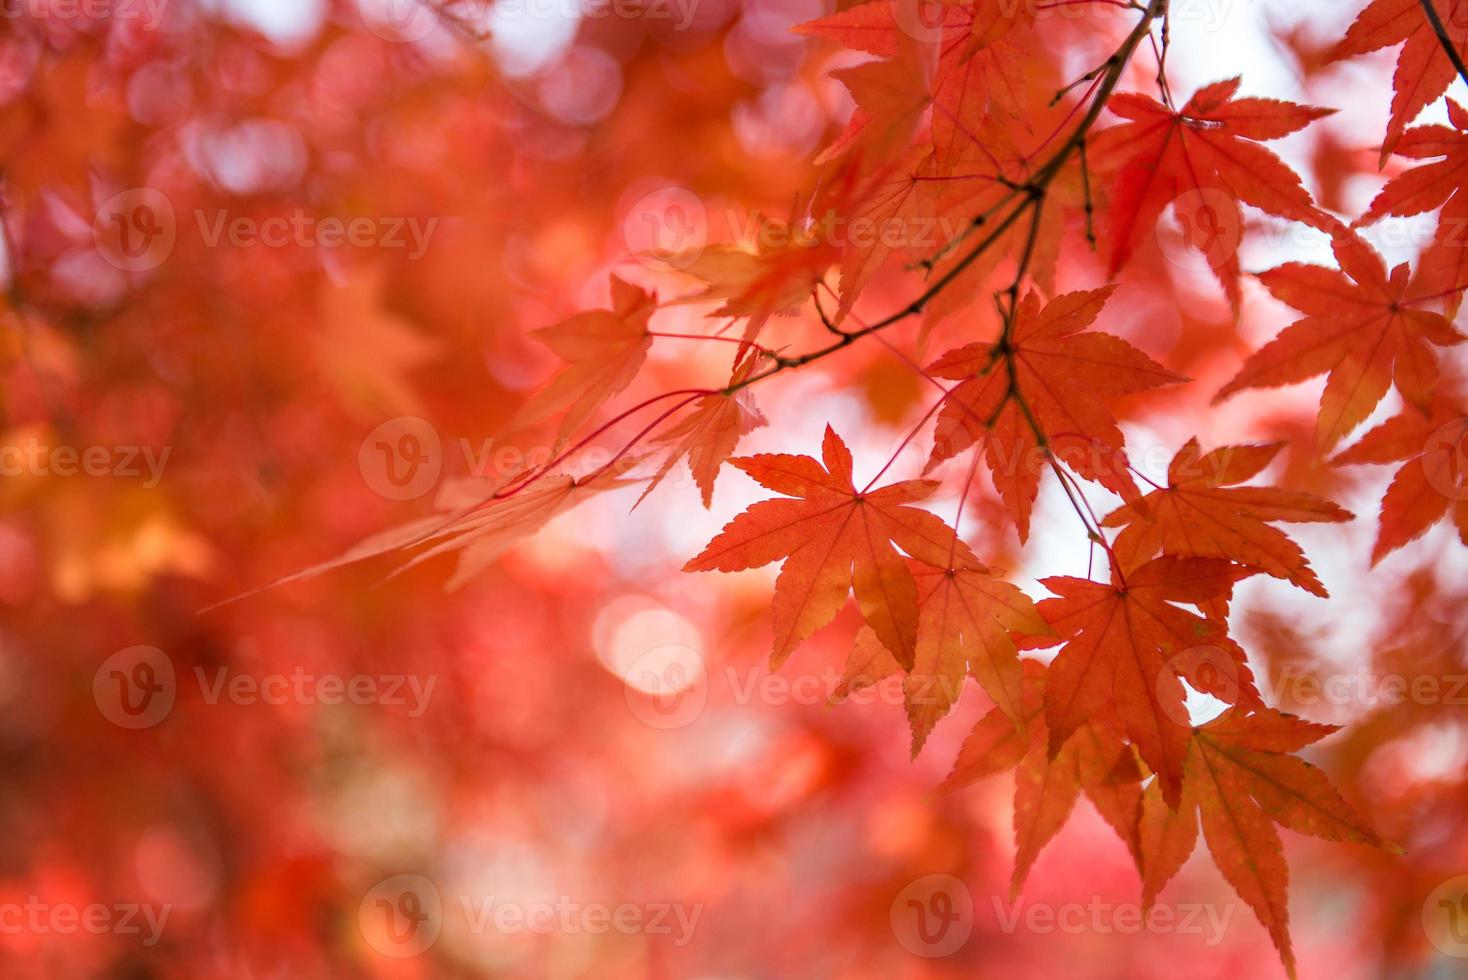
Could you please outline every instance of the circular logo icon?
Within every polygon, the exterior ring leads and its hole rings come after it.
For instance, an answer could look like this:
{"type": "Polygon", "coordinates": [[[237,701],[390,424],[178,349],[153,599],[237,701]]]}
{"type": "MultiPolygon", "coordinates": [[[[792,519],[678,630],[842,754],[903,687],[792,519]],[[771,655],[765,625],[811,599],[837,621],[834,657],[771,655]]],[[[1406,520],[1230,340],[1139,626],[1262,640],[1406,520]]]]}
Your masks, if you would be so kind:
{"type": "Polygon", "coordinates": [[[891,10],[895,26],[904,34],[922,43],[939,43],[942,39],[948,9],[948,5],[930,0],[894,0],[891,10]]]}
{"type": "Polygon", "coordinates": [[[415,957],[426,951],[436,942],[442,927],[443,913],[441,896],[432,881],[418,874],[400,874],[381,881],[368,892],[359,906],[358,923],[363,936],[370,946],[383,955],[396,958],[415,957]]]}
{"type": "Polygon", "coordinates": [[[1422,923],[1430,942],[1442,953],[1455,958],[1468,958],[1468,875],[1459,875],[1444,882],[1431,892],[1422,908],[1422,923]]]}
{"type": "Polygon", "coordinates": [[[626,700],[634,716],[651,727],[666,730],[681,728],[691,723],[702,713],[708,698],[707,676],[701,656],[689,646],[670,644],[650,649],[633,660],[624,673],[626,700]]]}
{"type": "Polygon", "coordinates": [[[402,501],[422,497],[437,485],[443,466],[441,439],[435,427],[425,419],[414,416],[400,416],[380,424],[365,437],[359,447],[358,462],[363,479],[373,491],[388,499],[402,501]]]}
{"type": "Polygon", "coordinates": [[[170,712],[176,697],[176,678],[172,661],[160,648],[141,644],[118,651],[104,661],[93,676],[93,698],[103,716],[121,728],[140,729],[151,727],[162,721],[170,712]]]}
{"type": "Polygon", "coordinates": [[[1173,686],[1180,675],[1193,689],[1229,704],[1237,703],[1241,686],[1239,665],[1233,656],[1219,647],[1204,645],[1189,648],[1178,653],[1168,660],[1156,680],[1157,701],[1163,712],[1174,722],[1189,729],[1194,725],[1185,700],[1178,702],[1173,686]]]}
{"type": "Polygon", "coordinates": [[[176,216],[172,204],[164,194],[151,188],[133,188],[115,195],[98,209],[92,227],[94,246],[108,263],[126,272],[144,272],[158,267],[171,255],[177,236],[176,216]]]}
{"type": "Polygon", "coordinates": [[[918,878],[901,890],[892,902],[889,915],[891,928],[896,939],[907,951],[924,958],[937,958],[951,955],[966,944],[973,930],[974,909],[972,895],[964,883],[952,875],[937,873],[918,878]]]}
{"type": "Polygon", "coordinates": [[[1421,461],[1427,481],[1437,492],[1450,499],[1457,501],[1468,500],[1468,419],[1458,419],[1439,427],[1429,438],[1425,446],[1421,461]]]}
{"type": "Polygon", "coordinates": [[[425,0],[357,0],[358,11],[367,29],[379,37],[390,42],[411,43],[421,40],[429,35],[437,25],[438,15],[433,9],[434,4],[425,0]]]}
{"type": "Polygon", "coordinates": [[[709,227],[707,212],[701,200],[689,190],[681,187],[669,186],[648,193],[634,203],[623,220],[623,237],[628,248],[638,262],[650,268],[682,270],[690,267],[699,257],[708,241],[709,227]]]}
{"type": "Polygon", "coordinates": [[[1163,256],[1174,266],[1194,272],[1211,272],[1220,269],[1237,254],[1243,235],[1242,215],[1235,199],[1223,191],[1213,188],[1186,190],[1171,202],[1171,221],[1158,220],[1154,233],[1163,256]]]}

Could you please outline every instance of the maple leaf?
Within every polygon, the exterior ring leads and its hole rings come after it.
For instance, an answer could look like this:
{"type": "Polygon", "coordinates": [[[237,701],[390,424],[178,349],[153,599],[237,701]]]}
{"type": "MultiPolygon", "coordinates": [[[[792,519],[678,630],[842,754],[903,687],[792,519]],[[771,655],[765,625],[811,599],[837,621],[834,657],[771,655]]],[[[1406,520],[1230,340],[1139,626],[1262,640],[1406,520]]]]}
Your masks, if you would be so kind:
{"type": "Polygon", "coordinates": [[[1453,318],[1462,300],[1462,291],[1468,284],[1468,193],[1461,192],[1468,177],[1468,111],[1451,99],[1446,100],[1451,127],[1431,124],[1406,130],[1394,150],[1399,155],[1417,159],[1436,157],[1444,158],[1406,171],[1391,179],[1371,203],[1366,213],[1354,225],[1368,225],[1388,215],[1411,216],[1441,208],[1433,241],[1419,259],[1419,277],[1424,292],[1434,295],[1448,294],[1445,316],[1453,318]]]}
{"type": "Polygon", "coordinates": [[[932,100],[933,46],[919,43],[906,33],[897,32],[893,57],[834,71],[829,74],[847,86],[856,107],[846,126],[833,142],[815,158],[814,163],[819,166],[857,149],[869,160],[904,151],[912,140],[932,100]]]}
{"type": "Polygon", "coordinates": [[[1021,665],[1011,631],[1033,636],[1053,635],[1027,595],[978,563],[959,557],[945,567],[911,564],[918,586],[919,615],[914,664],[904,682],[905,702],[912,733],[912,754],[915,758],[937,721],[947,714],[959,697],[965,675],[972,675],[1000,709],[1019,727],[1024,725],[1021,665]]]}
{"type": "Polygon", "coordinates": [[[514,484],[498,484],[481,477],[466,477],[444,482],[434,500],[437,515],[416,519],[369,536],[335,558],[281,577],[262,587],[233,596],[208,608],[231,603],[292,582],[313,578],[331,570],[389,554],[416,552],[388,576],[392,578],[440,554],[459,553],[454,573],[445,586],[445,591],[454,591],[485,570],[511,548],[540,530],[551,520],[594,495],[635,483],[624,474],[644,462],[636,456],[581,477],[555,472],[546,473],[500,497],[494,496],[514,484]]]}
{"type": "MultiPolygon", "coordinates": [[[[1419,0],[1374,0],[1364,8],[1330,56],[1335,61],[1402,44],[1394,75],[1390,118],[1381,150],[1380,163],[1383,167],[1407,127],[1422,110],[1446,92],[1456,74],[1455,68],[1428,20],[1419,0]]],[[[1454,0],[1434,0],[1454,46],[1461,56],[1468,57],[1468,37],[1460,26],[1468,21],[1468,1],[1454,0]]]]}
{"type": "Polygon", "coordinates": [[[339,285],[323,285],[319,298],[321,330],[314,340],[320,367],[352,406],[367,415],[386,408],[402,414],[420,413],[423,406],[409,379],[411,372],[440,357],[443,345],[435,338],[425,336],[404,319],[386,309],[382,295],[384,280],[382,269],[373,269],[354,275],[339,285]]]}
{"type": "Polygon", "coordinates": [[[1381,504],[1377,538],[1372,550],[1372,564],[1425,533],[1431,526],[1451,512],[1462,541],[1468,545],[1468,465],[1468,427],[1463,409],[1455,400],[1442,396],[1435,398],[1427,415],[1408,409],[1370,430],[1355,444],[1334,457],[1334,464],[1387,463],[1405,460],[1388,487],[1381,504]]]}
{"type": "MultiPolygon", "coordinates": [[[[705,508],[710,508],[714,484],[719,470],[732,454],[742,436],[768,423],[754,404],[752,395],[746,387],[730,393],[721,392],[698,399],[692,412],[657,438],[658,443],[675,445],[638,500],[639,505],[668,474],[680,459],[687,457],[689,469],[700,492],[705,508]]],[[[742,358],[730,379],[730,387],[744,381],[751,375],[758,358],[742,358]]]]}
{"type": "Polygon", "coordinates": [[[1112,709],[1145,762],[1157,774],[1169,804],[1175,806],[1180,797],[1190,724],[1181,677],[1193,688],[1232,703],[1257,704],[1258,694],[1243,651],[1228,636],[1224,624],[1183,610],[1176,603],[1196,604],[1227,597],[1234,583],[1251,572],[1228,561],[1209,558],[1184,558],[1167,555],[1120,575],[1115,569],[1110,585],[1071,577],[1049,577],[1041,582],[1058,597],[1037,604],[1042,616],[1065,642],[1050,667],[1044,698],[1052,758],[1072,734],[1099,711],[1112,709]],[[1217,655],[1193,656],[1201,648],[1217,655]]]}
{"type": "Polygon", "coordinates": [[[1195,847],[1199,817],[1211,855],[1225,878],[1266,927],[1291,978],[1295,975],[1295,962],[1288,930],[1288,871],[1275,822],[1296,831],[1329,840],[1359,842],[1391,851],[1401,850],[1378,836],[1353,810],[1320,770],[1290,753],[1336,730],[1257,705],[1250,713],[1235,708],[1190,733],[1184,794],[1179,802],[1165,801],[1165,785],[1151,784],[1144,794],[1141,833],[1144,876],[1144,905],[1149,908],[1162,887],[1175,875],[1195,847]]]}
{"type": "Polygon", "coordinates": [[[642,366],[652,342],[647,323],[657,307],[656,296],[612,274],[611,278],[612,308],[581,312],[559,323],[533,331],[534,335],[569,365],[526,402],[511,422],[511,429],[529,425],[558,412],[566,411],[559,430],[562,439],[581,426],[608,400],[628,387],[642,366]]]}
{"type": "Polygon", "coordinates": [[[1140,496],[1127,470],[1124,439],[1106,402],[1114,397],[1184,380],[1118,337],[1083,329],[1095,320],[1114,287],[1097,290],[1069,293],[1042,306],[1036,293],[1026,294],[1016,312],[1010,344],[974,343],[945,353],[927,369],[932,376],[962,381],[951,390],[938,417],[929,467],[982,441],[986,464],[1024,542],[1044,458],[1025,406],[1044,435],[1044,445],[1079,474],[1130,500],[1140,496]],[[1006,359],[1013,367],[1013,387],[1005,365],[1006,359]]]}
{"type": "Polygon", "coordinates": [[[856,634],[843,671],[843,677],[829,699],[830,703],[838,703],[889,678],[905,673],[904,669],[883,644],[869,625],[863,624],[856,634]]]}
{"type": "Polygon", "coordinates": [[[1137,504],[1125,504],[1102,519],[1103,527],[1124,527],[1113,546],[1125,567],[1135,566],[1161,552],[1183,556],[1229,559],[1290,582],[1319,597],[1328,595],[1299,546],[1292,539],[1266,522],[1338,522],[1351,520],[1353,515],[1335,504],[1306,493],[1270,487],[1240,487],[1235,485],[1251,479],[1270,464],[1284,444],[1221,447],[1203,455],[1196,439],[1190,439],[1173,458],[1168,469],[1168,485],[1149,492],[1137,504]]]}
{"type": "Polygon", "coordinates": [[[695,251],[663,256],[673,268],[704,283],[704,289],[672,301],[670,306],[723,301],[713,312],[712,316],[747,318],[743,339],[753,341],[771,316],[795,314],[807,302],[838,254],[809,220],[782,224],[756,213],[750,226],[753,242],[710,244],[695,251]]]}
{"type": "Polygon", "coordinates": [[[1066,822],[1082,790],[1126,845],[1141,872],[1142,774],[1129,747],[1123,740],[1114,718],[1104,714],[1082,725],[1054,756],[1047,751],[1048,736],[1044,718],[1045,669],[1034,660],[1023,660],[1023,714],[1020,728],[998,707],[981,717],[964,741],[952,770],[934,794],[946,794],[990,776],[1017,768],[1013,807],[1016,857],[1011,883],[1011,895],[1017,895],[1040,852],[1066,822]]]}
{"type": "Polygon", "coordinates": [[[1334,222],[1332,246],[1341,270],[1292,262],[1259,274],[1260,280],[1275,297],[1306,314],[1249,357],[1236,376],[1215,395],[1215,403],[1242,389],[1283,386],[1328,373],[1317,422],[1317,441],[1327,451],[1366,418],[1394,383],[1407,401],[1425,412],[1438,377],[1438,364],[1430,345],[1452,345],[1464,339],[1443,315],[1409,306],[1427,297],[1404,262],[1388,273],[1382,257],[1353,231],[1334,222]]]}
{"type": "MultiPolygon", "coordinates": [[[[1211,219],[1218,227],[1243,227],[1239,201],[1282,218],[1316,224],[1321,216],[1297,174],[1258,141],[1281,138],[1334,111],[1262,98],[1234,98],[1241,82],[1238,77],[1199,88],[1179,111],[1139,93],[1117,93],[1107,103],[1108,110],[1131,121],[1099,132],[1088,145],[1089,162],[1097,173],[1114,175],[1109,204],[1109,275],[1114,278],[1169,204],[1189,191],[1197,195],[1200,222],[1211,219]]],[[[1237,316],[1241,300],[1239,259],[1234,249],[1216,261],[1214,270],[1237,316]]]]}
{"type": "Polygon", "coordinates": [[[866,622],[905,669],[913,667],[918,624],[918,588],[911,571],[893,544],[920,561],[946,568],[953,552],[967,552],[952,530],[937,516],[909,505],[929,496],[939,486],[935,480],[913,480],[857,491],[852,482],[852,457],[843,440],[827,425],[822,448],[822,463],[806,455],[762,454],[729,461],[765,487],[793,498],[758,501],[731,521],[700,554],[685,564],[684,571],[737,571],[783,560],[772,604],[775,637],[771,663],[776,670],[805,638],[831,621],[852,590],[866,622]]]}

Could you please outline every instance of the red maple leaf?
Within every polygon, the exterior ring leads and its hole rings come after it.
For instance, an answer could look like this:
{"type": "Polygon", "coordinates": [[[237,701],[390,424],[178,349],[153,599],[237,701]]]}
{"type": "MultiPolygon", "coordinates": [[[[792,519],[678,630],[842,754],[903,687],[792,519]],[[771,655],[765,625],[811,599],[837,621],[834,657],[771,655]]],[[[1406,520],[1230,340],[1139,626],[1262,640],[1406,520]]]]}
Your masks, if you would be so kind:
{"type": "Polygon", "coordinates": [[[1149,357],[1116,336],[1084,330],[1096,318],[1112,291],[1112,287],[1063,295],[1042,306],[1036,293],[1027,294],[1018,307],[1009,344],[974,343],[945,353],[927,369],[934,376],[962,381],[949,394],[937,422],[929,467],[982,442],[988,468],[1015,521],[1021,540],[1027,539],[1030,514],[1045,462],[1041,443],[1083,477],[1094,480],[1129,500],[1140,496],[1127,470],[1123,436],[1107,403],[1114,397],[1186,380],[1155,363],[1149,357]],[[1005,363],[1013,364],[1012,379],[1005,363]]]}
{"type": "MultiPolygon", "coordinates": [[[[1380,163],[1384,164],[1397,145],[1405,129],[1421,111],[1445,92],[1457,72],[1422,7],[1422,0],[1373,0],[1360,14],[1332,53],[1331,60],[1339,60],[1403,43],[1394,74],[1390,121],[1381,149],[1380,163]]],[[[1468,34],[1461,26],[1468,22],[1468,3],[1463,0],[1434,0],[1450,40],[1461,57],[1468,57],[1468,34]]]]}
{"type": "Polygon", "coordinates": [[[1155,489],[1135,504],[1127,504],[1103,518],[1103,527],[1125,527],[1114,543],[1114,549],[1126,567],[1141,563],[1161,552],[1183,556],[1230,559],[1290,582],[1320,597],[1328,595],[1297,543],[1267,522],[1340,522],[1352,519],[1352,513],[1310,494],[1271,487],[1236,487],[1267,467],[1284,444],[1221,447],[1203,455],[1196,439],[1190,439],[1175,455],[1168,469],[1168,485],[1155,489]]]}
{"type": "Polygon", "coordinates": [[[1393,478],[1382,500],[1377,538],[1372,553],[1372,564],[1425,533],[1432,525],[1451,513],[1463,543],[1468,544],[1468,420],[1459,402],[1442,395],[1434,399],[1426,415],[1409,408],[1370,430],[1354,445],[1340,453],[1333,461],[1337,464],[1382,463],[1405,461],[1393,478]]]}
{"type": "Polygon", "coordinates": [[[803,640],[831,621],[853,589],[864,618],[897,661],[910,670],[914,662],[919,617],[917,583],[897,548],[922,562],[947,568],[955,553],[970,558],[950,527],[935,515],[910,505],[929,496],[938,486],[936,481],[910,480],[875,489],[854,487],[851,455],[841,438],[827,425],[822,450],[823,464],[808,456],[767,453],[730,461],[766,488],[798,499],[772,499],[756,503],[740,514],[694,558],[685,564],[684,571],[737,571],[783,560],[773,599],[774,643],[771,665],[777,669],[803,640]]]}
{"type": "Polygon", "coordinates": [[[1353,810],[1320,770],[1290,753],[1336,730],[1333,726],[1317,725],[1267,708],[1256,707],[1250,712],[1235,708],[1190,733],[1184,791],[1181,801],[1165,800],[1166,783],[1153,783],[1144,794],[1141,834],[1144,875],[1144,904],[1149,908],[1158,892],[1183,864],[1196,845],[1199,815],[1211,855],[1225,878],[1266,927],[1291,978],[1295,975],[1295,963],[1288,930],[1288,871],[1275,822],[1304,834],[1335,841],[1353,841],[1399,852],[1397,847],[1379,837],[1353,810]]]}
{"type": "MultiPolygon", "coordinates": [[[[1286,164],[1256,141],[1281,138],[1334,111],[1268,99],[1234,98],[1241,81],[1237,78],[1201,87],[1179,111],[1136,92],[1115,94],[1107,104],[1110,111],[1131,121],[1098,133],[1087,148],[1095,172],[1114,175],[1108,213],[1109,275],[1116,275],[1168,205],[1190,191],[1185,218],[1209,225],[1203,232],[1242,228],[1241,202],[1286,219],[1316,224],[1320,215],[1298,177],[1286,164]]],[[[1241,303],[1240,270],[1236,249],[1229,248],[1213,265],[1235,312],[1241,303]]]]}
{"type": "Polygon", "coordinates": [[[1406,171],[1389,181],[1355,225],[1368,225],[1388,215],[1410,216],[1440,209],[1434,239],[1420,258],[1418,276],[1423,293],[1445,295],[1446,317],[1453,318],[1462,299],[1462,290],[1468,286],[1468,193],[1461,192],[1468,178],[1468,111],[1450,98],[1446,103],[1452,126],[1428,125],[1406,130],[1395,147],[1396,154],[1416,159],[1443,158],[1406,171]]]}
{"type": "Polygon", "coordinates": [[[1407,402],[1426,412],[1439,375],[1438,364],[1431,346],[1455,344],[1464,338],[1440,313],[1415,308],[1410,304],[1432,299],[1404,262],[1388,273],[1383,258],[1354,232],[1334,222],[1332,246],[1341,270],[1291,262],[1258,275],[1273,296],[1306,314],[1249,357],[1236,376],[1215,397],[1215,403],[1245,388],[1278,387],[1329,373],[1317,422],[1317,437],[1322,448],[1329,449],[1367,417],[1394,383],[1407,402]]]}

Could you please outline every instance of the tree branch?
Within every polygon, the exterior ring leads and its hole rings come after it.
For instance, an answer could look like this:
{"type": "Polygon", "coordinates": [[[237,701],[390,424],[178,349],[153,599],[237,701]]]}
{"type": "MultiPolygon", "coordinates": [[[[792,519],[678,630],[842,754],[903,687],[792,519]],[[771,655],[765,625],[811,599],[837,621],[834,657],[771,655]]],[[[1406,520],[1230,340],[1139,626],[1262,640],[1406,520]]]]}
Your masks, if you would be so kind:
{"type": "Polygon", "coordinates": [[[1432,0],[1419,0],[1429,23],[1437,36],[1443,48],[1463,81],[1468,85],[1468,65],[1465,64],[1459,51],[1453,44],[1437,11],[1432,0]]]}

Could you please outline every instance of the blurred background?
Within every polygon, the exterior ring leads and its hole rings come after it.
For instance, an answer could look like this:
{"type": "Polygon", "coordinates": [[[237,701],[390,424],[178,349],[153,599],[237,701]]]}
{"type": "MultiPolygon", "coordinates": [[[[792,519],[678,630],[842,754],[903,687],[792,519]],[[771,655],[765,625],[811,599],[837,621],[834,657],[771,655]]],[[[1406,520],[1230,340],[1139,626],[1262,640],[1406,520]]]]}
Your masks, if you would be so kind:
{"type": "MultiPolygon", "coordinates": [[[[900,688],[887,684],[831,705],[859,619],[850,608],[773,678],[765,669],[772,570],[686,577],[677,569],[761,490],[729,469],[707,511],[681,468],[634,511],[639,487],[604,494],[555,519],[459,590],[445,592],[452,565],[372,560],[210,608],[434,510],[464,476],[507,475],[548,450],[553,432],[502,437],[513,413],[560,364],[528,331],[607,302],[609,272],[672,296],[691,289],[646,252],[735,239],[756,210],[782,217],[821,175],[811,162],[852,109],[831,71],[856,59],[790,28],[834,9],[816,0],[490,0],[435,9],[395,0],[9,0],[0,47],[5,297],[0,334],[0,970],[12,977],[1205,977],[1281,975],[1269,938],[1200,849],[1161,897],[1173,925],[1144,929],[1133,916],[1141,891],[1127,852],[1086,801],[1039,860],[1021,899],[1010,900],[1012,777],[928,800],[987,701],[975,686],[911,762],[900,688]]],[[[1138,467],[1157,476],[1182,442],[1290,441],[1271,477],[1330,496],[1361,515],[1352,525],[1293,528],[1334,598],[1321,601],[1266,577],[1241,586],[1232,622],[1278,707],[1346,727],[1309,754],[1406,857],[1287,835],[1295,946],[1304,978],[1463,977],[1468,940],[1432,928],[1436,900],[1461,895],[1468,866],[1468,688],[1461,686],[1468,560],[1445,526],[1369,569],[1374,522],[1388,467],[1323,468],[1309,451],[1319,384],[1207,404],[1244,355],[1294,316],[1250,282],[1238,333],[1210,270],[1167,249],[1167,223],[1125,274],[1104,324],[1198,381],[1140,403],[1126,432],[1138,467]],[[1440,678],[1438,695],[1392,698],[1384,678],[1440,678]]],[[[1325,65],[1357,4],[1174,0],[1168,67],[1177,93],[1242,72],[1244,92],[1339,108],[1338,114],[1275,146],[1328,209],[1357,216],[1392,170],[1372,178],[1395,52],[1325,65]]],[[[871,475],[931,403],[918,376],[875,343],[757,388],[766,419],[741,449],[813,452],[829,420],[871,475]]],[[[1047,485],[1023,551],[991,493],[972,497],[962,532],[1037,599],[1042,575],[1086,575],[1088,547],[1063,498],[1047,485]]],[[[1136,15],[1095,3],[1034,48],[1035,86],[1047,93],[1105,58],[1136,15]]],[[[725,345],[659,342],[628,399],[727,379],[725,345]]],[[[1330,263],[1326,241],[1258,214],[1245,239],[1246,271],[1300,257],[1330,263]]],[[[1413,257],[1432,230],[1388,221],[1368,235],[1392,263],[1413,257]]],[[[915,279],[898,268],[871,286],[861,309],[880,314],[910,298],[915,279]]],[[[821,324],[803,316],[775,322],[766,343],[819,344],[821,324]]],[[[660,312],[659,330],[707,332],[709,303],[660,312]]],[[[929,354],[986,328],[958,316],[929,340],[929,354]]],[[[892,477],[917,476],[928,449],[925,436],[898,455],[892,477]]],[[[1084,254],[1066,267],[1070,287],[1101,282],[1100,264],[1084,254]]],[[[1155,65],[1142,55],[1124,87],[1152,92],[1155,65]]],[[[592,448],[615,453],[632,433],[616,429],[592,448]]],[[[891,343],[914,352],[916,329],[898,329],[891,343]]],[[[951,515],[956,485],[932,504],[951,515]]]]}

